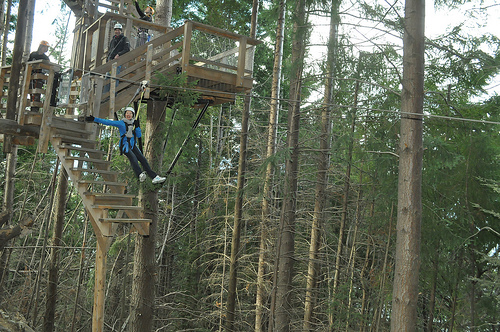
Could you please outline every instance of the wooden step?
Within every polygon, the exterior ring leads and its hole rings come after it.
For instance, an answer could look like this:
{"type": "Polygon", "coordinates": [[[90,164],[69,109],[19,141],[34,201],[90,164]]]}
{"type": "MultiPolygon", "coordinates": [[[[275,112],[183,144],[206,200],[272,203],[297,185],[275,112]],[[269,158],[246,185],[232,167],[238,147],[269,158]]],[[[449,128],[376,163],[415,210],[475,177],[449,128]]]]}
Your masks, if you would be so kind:
{"type": "Polygon", "coordinates": [[[143,210],[143,208],[139,206],[124,205],[104,204],[95,204],[91,206],[91,207],[95,209],[100,209],[119,210],[132,210],[139,211],[143,210]]]}
{"type": "Polygon", "coordinates": [[[153,221],[150,219],[137,219],[119,218],[100,218],[99,221],[103,223],[114,223],[112,222],[119,223],[150,223],[153,221]]]}
{"type": "Polygon", "coordinates": [[[84,195],[91,198],[94,204],[109,204],[114,205],[118,204],[123,205],[133,205],[133,200],[137,196],[129,194],[107,193],[85,192],[84,195]]]}
{"type": "Polygon", "coordinates": [[[78,172],[82,172],[89,173],[114,175],[118,173],[117,172],[112,170],[105,170],[90,168],[70,168],[70,171],[78,172]]]}
{"type": "Polygon", "coordinates": [[[64,159],[70,161],[80,161],[89,163],[98,164],[110,165],[111,163],[111,161],[104,160],[100,159],[94,159],[85,157],[71,156],[65,156],[64,159]]]}
{"type": "Polygon", "coordinates": [[[82,184],[89,185],[91,184],[98,185],[114,186],[121,187],[125,187],[128,185],[125,183],[121,182],[117,182],[98,180],[89,180],[81,179],[83,180],[79,180],[78,183],[84,185],[82,184]]]}
{"type": "Polygon", "coordinates": [[[94,149],[90,148],[80,147],[74,145],[68,144],[62,144],[58,146],[58,148],[63,149],[82,152],[94,153],[102,155],[104,155],[104,151],[94,149]]]}
{"type": "Polygon", "coordinates": [[[52,128],[56,129],[56,133],[61,134],[65,134],[74,133],[82,135],[89,135],[90,133],[88,130],[82,129],[68,125],[66,125],[63,123],[58,123],[56,122],[51,124],[52,128]]]}
{"type": "MultiPolygon", "coordinates": [[[[67,143],[83,145],[87,145],[96,144],[96,140],[92,140],[87,138],[75,136],[66,135],[62,134],[54,134],[53,137],[56,138],[60,138],[62,142],[63,143],[67,143]]],[[[89,136],[87,132],[86,135],[79,134],[81,135],[79,136],[89,136]]]]}

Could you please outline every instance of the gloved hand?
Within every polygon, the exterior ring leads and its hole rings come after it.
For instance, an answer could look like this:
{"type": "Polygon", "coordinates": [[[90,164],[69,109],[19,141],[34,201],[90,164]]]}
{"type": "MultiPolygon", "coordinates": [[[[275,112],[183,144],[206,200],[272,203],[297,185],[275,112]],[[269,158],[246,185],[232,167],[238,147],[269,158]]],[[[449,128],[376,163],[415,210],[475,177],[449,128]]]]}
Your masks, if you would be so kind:
{"type": "Polygon", "coordinates": [[[90,116],[86,116],[85,119],[86,122],[94,122],[95,117],[91,115],[90,116]]]}

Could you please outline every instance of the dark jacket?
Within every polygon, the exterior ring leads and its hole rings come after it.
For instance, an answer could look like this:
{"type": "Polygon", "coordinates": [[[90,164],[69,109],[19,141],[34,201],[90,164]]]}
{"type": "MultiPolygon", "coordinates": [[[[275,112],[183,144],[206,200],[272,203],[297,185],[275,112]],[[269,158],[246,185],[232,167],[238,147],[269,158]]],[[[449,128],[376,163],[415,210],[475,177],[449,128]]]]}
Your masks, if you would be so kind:
{"type": "Polygon", "coordinates": [[[30,53],[28,60],[29,61],[42,60],[46,60],[50,61],[48,56],[46,54],[42,53],[38,53],[38,51],[33,51],[35,52],[30,53]]]}
{"type": "Polygon", "coordinates": [[[110,43],[108,51],[108,60],[113,60],[117,54],[120,56],[130,51],[130,44],[128,38],[126,37],[122,34],[118,35],[120,36],[113,36],[113,37],[110,43]]]}

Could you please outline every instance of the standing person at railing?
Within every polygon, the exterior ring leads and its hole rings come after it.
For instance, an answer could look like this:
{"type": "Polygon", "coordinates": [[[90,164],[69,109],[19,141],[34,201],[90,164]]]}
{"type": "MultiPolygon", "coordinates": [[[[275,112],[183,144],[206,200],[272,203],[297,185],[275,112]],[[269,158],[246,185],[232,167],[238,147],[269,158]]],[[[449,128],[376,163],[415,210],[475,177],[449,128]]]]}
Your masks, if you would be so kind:
{"type": "MultiPolygon", "coordinates": [[[[135,3],[136,9],[141,19],[148,22],[152,22],[152,18],[154,14],[154,10],[152,6],[147,6],[143,13],[137,1],[135,1],[135,3]]],[[[145,44],[145,43],[150,41],[150,37],[148,28],[143,28],[139,27],[138,29],[137,36],[136,48],[145,44]]]]}
{"type": "Polygon", "coordinates": [[[108,50],[108,61],[112,60],[117,59],[122,55],[130,51],[130,43],[127,37],[122,34],[123,27],[120,23],[116,23],[114,27],[114,35],[110,43],[108,50]]]}
{"type": "MultiPolygon", "coordinates": [[[[127,37],[122,34],[123,26],[117,22],[114,27],[114,35],[110,43],[108,50],[108,62],[117,59],[124,54],[130,51],[130,43],[127,37]]],[[[103,93],[108,93],[110,89],[110,85],[108,82],[103,88],[103,93]]],[[[116,75],[120,74],[121,68],[121,64],[117,69],[116,75]]],[[[116,86],[117,88],[120,82],[116,79],[116,86]]]]}
{"type": "MultiPolygon", "coordinates": [[[[45,60],[50,61],[49,57],[45,54],[49,49],[49,44],[46,40],[42,40],[39,45],[37,51],[31,52],[27,61],[45,60]]],[[[41,79],[32,79],[30,82],[30,89],[42,89],[44,84],[45,84],[45,80],[41,79]]],[[[41,93],[31,93],[30,98],[31,102],[41,102],[41,93]]],[[[36,112],[40,111],[38,106],[31,106],[31,111],[36,112]]],[[[32,71],[32,74],[42,73],[42,69],[37,69],[32,71]]]]}

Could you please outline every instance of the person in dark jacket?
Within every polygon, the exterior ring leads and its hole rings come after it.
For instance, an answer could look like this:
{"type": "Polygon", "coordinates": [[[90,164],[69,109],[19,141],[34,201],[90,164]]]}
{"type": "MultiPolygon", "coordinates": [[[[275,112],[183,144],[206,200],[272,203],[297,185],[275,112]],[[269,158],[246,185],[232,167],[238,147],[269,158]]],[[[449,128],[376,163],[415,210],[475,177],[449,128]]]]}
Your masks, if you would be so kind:
{"type": "Polygon", "coordinates": [[[164,182],[166,178],[160,176],[152,170],[149,164],[136,143],[141,143],[142,132],[137,120],[135,118],[135,110],[131,107],[126,107],[124,114],[124,118],[121,120],[113,120],[97,118],[93,116],[87,116],[84,121],[99,123],[105,125],[117,127],[121,135],[119,147],[121,154],[125,154],[129,160],[132,167],[136,175],[140,182],[144,182],[148,175],[152,180],[152,184],[159,184],[164,182]],[[143,168],[144,172],[139,165],[139,161],[143,168]]]}
{"type": "MultiPolygon", "coordinates": [[[[135,1],[135,3],[136,9],[140,17],[140,19],[148,22],[152,22],[152,16],[154,15],[154,11],[153,7],[149,6],[147,6],[143,13],[137,1],[135,1]]],[[[138,28],[137,37],[136,48],[143,45],[150,40],[149,30],[146,28],[138,28]]]]}
{"type": "Polygon", "coordinates": [[[37,51],[32,52],[29,56],[28,61],[43,60],[45,60],[50,61],[49,57],[45,54],[48,50],[49,48],[49,44],[46,40],[42,40],[39,45],[37,51]]]}
{"type": "Polygon", "coordinates": [[[128,38],[122,34],[123,27],[120,23],[116,23],[114,27],[114,35],[110,43],[108,50],[108,61],[112,60],[117,59],[122,55],[130,51],[130,44],[128,38]]]}
{"type": "MultiPolygon", "coordinates": [[[[50,61],[49,57],[45,54],[49,49],[49,44],[46,40],[42,40],[39,45],[37,51],[30,53],[28,60],[29,61],[43,60],[50,61]]],[[[42,89],[44,84],[45,84],[45,80],[41,79],[32,79],[30,82],[30,89],[42,89]]],[[[32,103],[41,101],[41,93],[30,93],[30,99],[32,103]]],[[[31,106],[31,112],[39,112],[39,106],[31,106]]],[[[43,69],[37,69],[32,71],[32,74],[41,73],[43,69]]]]}

